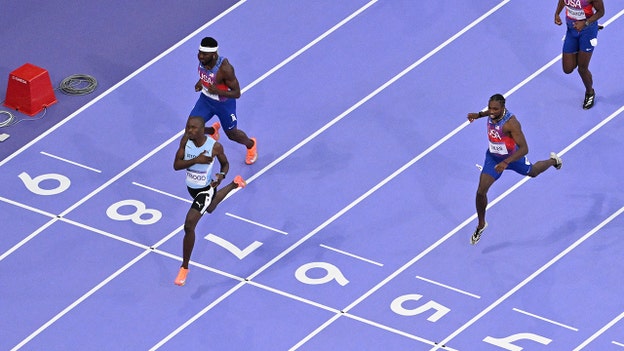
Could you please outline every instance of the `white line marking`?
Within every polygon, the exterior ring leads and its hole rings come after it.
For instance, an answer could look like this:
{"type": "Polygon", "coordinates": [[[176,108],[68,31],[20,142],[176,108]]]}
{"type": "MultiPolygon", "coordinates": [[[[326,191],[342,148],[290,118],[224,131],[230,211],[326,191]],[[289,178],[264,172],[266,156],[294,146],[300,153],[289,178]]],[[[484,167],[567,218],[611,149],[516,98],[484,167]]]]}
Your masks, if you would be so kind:
{"type": "Polygon", "coordinates": [[[430,283],[436,285],[443,287],[448,289],[475,298],[480,300],[481,296],[467,292],[463,290],[435,281],[419,276],[416,276],[416,278],[430,283]]]}
{"type": "Polygon", "coordinates": [[[150,351],[157,350],[166,343],[172,338],[194,322],[202,316],[209,311],[215,306],[232,294],[245,285],[245,282],[241,282],[236,285],[220,296],[203,309],[197,313],[177,328],[171,333],[148,350],[150,351]]]}
{"type": "Polygon", "coordinates": [[[148,254],[150,253],[150,250],[146,250],[115,272],[109,276],[75,301],[60,312],[44,324],[14,347],[10,350],[14,351],[19,349],[47,328],[74,308],[96,292],[125,271],[148,254]]]}
{"type": "MultiPolygon", "coordinates": [[[[341,120],[346,116],[377,95],[386,88],[391,85],[414,69],[448,45],[466,32],[471,29],[511,0],[504,0],[495,7],[490,10],[435,48],[376,89],[365,97],[312,134],[265,167],[257,173],[248,179],[248,184],[272,168],[286,158],[305,145],[317,136],[341,120]]],[[[453,135],[459,131],[469,123],[467,120],[464,124],[453,131],[453,135]]],[[[448,135],[442,142],[448,140],[452,135],[448,135]]]]}
{"type": "MultiPolygon", "coordinates": [[[[389,327],[367,319],[347,313],[343,313],[342,316],[353,319],[372,326],[406,337],[432,346],[436,346],[436,343],[430,340],[425,339],[405,332],[394,328],[389,327]]],[[[446,346],[444,348],[445,351],[457,351],[459,350],[446,346]]]]}
{"type": "Polygon", "coordinates": [[[46,156],[65,162],[94,172],[98,173],[102,173],[102,171],[76,162],[51,154],[43,151],[39,152],[46,156]]]}
{"type": "MultiPolygon", "coordinates": [[[[344,309],[345,313],[371,295],[432,251],[445,242],[470,223],[476,219],[477,215],[475,213],[451,231],[442,237],[437,241],[376,285],[344,309]]],[[[405,165],[395,172],[390,176],[339,212],[285,251],[259,270],[254,275],[258,274],[279,259],[313,235],[361,201],[371,193],[375,191],[422,156],[417,156],[416,158],[405,165]]],[[[515,184],[488,204],[487,209],[491,208],[529,180],[532,178],[526,176],[515,184]]],[[[333,317],[299,342],[294,348],[296,348],[302,345],[334,321],[340,317],[339,315],[333,317]]],[[[620,109],[602,121],[599,125],[600,127],[617,116],[624,110],[624,105],[620,109]]],[[[586,138],[599,128],[594,127],[589,131],[572,143],[572,145],[577,145],[579,141],[586,138]]],[[[449,340],[457,335],[453,334],[439,344],[447,344],[449,340]]],[[[558,154],[562,155],[571,149],[568,147],[558,154]]],[[[469,123],[467,120],[463,125],[469,123]]]]}
{"type": "Polygon", "coordinates": [[[578,332],[580,330],[579,329],[557,322],[553,320],[542,317],[532,313],[526,312],[528,311],[521,310],[517,308],[513,308],[512,310],[522,314],[550,323],[564,328],[578,332]]]}
{"type": "MultiPolygon", "coordinates": [[[[147,249],[144,251],[108,277],[79,298],[56,315],[51,319],[36,330],[14,347],[11,351],[15,351],[19,349],[42,332],[77,306],[99,290],[111,281],[131,267],[151,252],[152,252],[152,249],[147,249]]],[[[167,241],[183,228],[183,225],[167,235],[155,245],[152,247],[155,248],[167,241]]]]}
{"type": "Polygon", "coordinates": [[[351,253],[341,250],[322,244],[319,245],[324,248],[344,255],[361,260],[365,262],[373,264],[378,266],[383,267],[383,264],[351,253]]]}
{"type": "MultiPolygon", "coordinates": [[[[205,25],[176,44],[121,81],[110,88],[105,92],[89,102],[81,108],[37,137],[14,153],[0,162],[1,166],[64,124],[103,98],[165,56],[212,24],[231,12],[247,0],[242,0],[210,21],[205,25]]],[[[184,129],[178,133],[117,175],[66,210],[60,215],[63,216],[82,204],[105,188],[116,181],[169,144],[182,136],[184,129]]],[[[29,236],[0,257],[3,259],[26,243],[52,224],[56,222],[57,218],[54,218],[29,236]]],[[[58,314],[56,318],[51,320],[21,343],[26,343],[62,316],[58,314]]],[[[182,327],[161,341],[160,345],[165,342],[179,332],[182,327]]],[[[162,239],[161,243],[167,241],[175,232],[162,239]]],[[[78,303],[74,303],[62,314],[66,313],[78,303]]],[[[378,0],[370,2],[362,8],[366,8],[378,0]]],[[[242,91],[247,91],[250,87],[245,87],[242,91]]],[[[181,226],[175,231],[177,232],[181,230],[183,226],[181,226]]],[[[341,25],[347,22],[342,21],[341,25]]],[[[232,195],[234,191],[227,195],[232,195]]],[[[230,291],[236,291],[237,288],[230,291]]],[[[186,326],[191,323],[185,323],[186,326]]],[[[266,78],[267,74],[262,77],[266,78]]],[[[350,19],[354,17],[347,17],[350,19]]]]}
{"type": "Polygon", "coordinates": [[[619,346],[624,347],[624,343],[620,343],[616,341],[612,341],[612,344],[619,346]]]}
{"type": "Polygon", "coordinates": [[[193,201],[185,198],[180,197],[176,195],[171,194],[146,185],[141,184],[136,182],[132,182],[133,185],[144,188],[145,189],[161,194],[189,203],[193,204],[193,201]]]}
{"type": "Polygon", "coordinates": [[[250,89],[282,67],[290,62],[316,44],[359,15],[370,7],[379,0],[372,0],[332,27],[302,48],[297,51],[280,63],[252,82],[243,89],[241,90],[241,94],[250,89]]]}
{"type": "Polygon", "coordinates": [[[602,24],[605,28],[613,22],[623,15],[624,15],[624,9],[622,10],[608,20],[602,24]]]}
{"type": "Polygon", "coordinates": [[[607,330],[617,323],[620,320],[624,318],[624,313],[622,313],[616,317],[595,333],[586,340],[584,342],[574,349],[571,351],[577,351],[582,350],[582,349],[593,341],[607,330]]]}
{"type": "Polygon", "coordinates": [[[104,231],[90,226],[80,222],[77,222],[73,220],[65,218],[61,218],[60,221],[79,227],[98,234],[124,243],[133,246],[146,250],[146,249],[150,249],[150,246],[125,238],[121,236],[104,231]]]}
{"type": "Polygon", "coordinates": [[[0,196],[0,201],[2,201],[15,206],[18,207],[49,217],[54,218],[56,217],[56,215],[51,213],[31,206],[17,202],[13,200],[0,196]]]}
{"type": "MultiPolygon", "coordinates": [[[[573,250],[588,239],[613,220],[624,212],[624,207],[621,208],[599,224],[552,259],[506,293],[474,317],[443,340],[442,345],[447,343],[492,310],[542,273],[556,263],[573,250]]],[[[437,346],[430,350],[431,351],[440,350],[437,346]]],[[[622,318],[623,314],[618,318],[622,318]]],[[[573,351],[580,350],[578,348],[573,351]]]]}
{"type": "Polygon", "coordinates": [[[99,101],[136,76],[185,43],[228,14],[247,1],[245,0],[241,0],[201,27],[162,53],[151,60],[147,63],[119,82],[77,110],[66,118],[54,125],[27,144],[12,154],[0,161],[0,166],[1,166],[21,153],[69,121],[77,116],[85,110],[99,101]]]}
{"type": "Polygon", "coordinates": [[[272,231],[285,235],[288,235],[288,233],[284,231],[265,225],[245,218],[229,213],[226,212],[225,215],[229,216],[236,219],[252,224],[272,231]]]}

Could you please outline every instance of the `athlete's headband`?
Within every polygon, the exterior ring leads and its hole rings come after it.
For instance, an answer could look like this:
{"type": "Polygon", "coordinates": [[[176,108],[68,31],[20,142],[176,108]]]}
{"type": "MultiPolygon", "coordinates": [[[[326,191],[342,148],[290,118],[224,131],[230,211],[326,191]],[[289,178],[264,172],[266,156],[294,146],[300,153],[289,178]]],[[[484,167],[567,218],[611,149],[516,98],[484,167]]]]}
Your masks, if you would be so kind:
{"type": "Polygon", "coordinates": [[[207,53],[217,52],[218,48],[218,46],[214,47],[207,47],[199,45],[199,51],[207,53]]]}

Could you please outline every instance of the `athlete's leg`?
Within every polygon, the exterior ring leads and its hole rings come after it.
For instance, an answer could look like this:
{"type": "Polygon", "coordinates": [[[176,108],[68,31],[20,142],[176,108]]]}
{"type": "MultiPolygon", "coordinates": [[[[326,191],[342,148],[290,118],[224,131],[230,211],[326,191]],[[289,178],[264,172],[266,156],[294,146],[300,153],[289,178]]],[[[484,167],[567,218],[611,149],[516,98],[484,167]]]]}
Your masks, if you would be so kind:
{"type": "Polygon", "coordinates": [[[578,64],[578,59],[577,54],[579,53],[563,53],[562,56],[562,65],[564,73],[569,74],[573,72],[576,68],[578,64]]]}
{"type": "Polygon", "coordinates": [[[485,173],[481,173],[478,187],[476,195],[476,207],[478,219],[478,224],[477,229],[485,228],[486,223],[485,218],[486,210],[488,202],[487,194],[489,189],[496,179],[490,175],[485,173]]]}
{"type": "Polygon", "coordinates": [[[245,145],[247,149],[251,149],[254,145],[254,141],[250,138],[249,138],[245,132],[235,127],[236,128],[234,128],[230,130],[225,130],[225,132],[229,139],[238,143],[245,145]]]}
{"type": "Polygon", "coordinates": [[[539,161],[533,164],[531,168],[531,169],[527,175],[531,177],[535,177],[542,173],[552,166],[552,167],[556,167],[561,161],[561,159],[557,156],[553,156],[547,160],[539,161]]]}
{"type": "Polygon", "coordinates": [[[207,209],[207,213],[212,213],[218,205],[230,192],[239,187],[244,187],[246,184],[239,175],[234,180],[216,192],[210,204],[207,209]]]}
{"type": "Polygon", "coordinates": [[[586,94],[590,94],[594,93],[593,84],[593,79],[592,74],[589,69],[589,64],[592,56],[592,52],[588,52],[580,51],[577,56],[578,72],[582,80],[586,90],[586,94]]]}
{"type": "Polygon", "coordinates": [[[201,213],[195,208],[190,208],[187,214],[184,225],[184,231],[185,233],[183,241],[183,261],[181,267],[188,269],[188,266],[194,246],[195,240],[195,229],[198,222],[201,217],[201,213]]]}

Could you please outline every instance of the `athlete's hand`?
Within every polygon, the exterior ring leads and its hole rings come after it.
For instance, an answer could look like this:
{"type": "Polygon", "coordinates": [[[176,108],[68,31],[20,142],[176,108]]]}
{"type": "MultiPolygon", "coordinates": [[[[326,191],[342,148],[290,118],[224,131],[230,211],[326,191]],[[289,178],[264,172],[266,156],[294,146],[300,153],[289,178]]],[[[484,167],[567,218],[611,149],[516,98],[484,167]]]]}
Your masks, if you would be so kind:
{"type": "Polygon", "coordinates": [[[578,31],[580,32],[582,30],[586,27],[585,25],[585,21],[577,21],[575,22],[574,23],[574,28],[578,31]]]}
{"type": "Polygon", "coordinates": [[[198,92],[202,90],[202,86],[201,81],[198,81],[195,85],[195,91],[198,92]]]}
{"type": "Polygon", "coordinates": [[[507,167],[508,165],[505,161],[498,163],[495,167],[496,172],[500,173],[504,171],[507,167]]]}
{"type": "Polygon", "coordinates": [[[557,25],[561,25],[562,23],[562,21],[559,14],[556,14],[554,18],[554,23],[557,25]]]}
{"type": "Polygon", "coordinates": [[[213,159],[213,157],[206,154],[207,151],[199,155],[195,158],[196,162],[196,163],[203,164],[208,164],[212,163],[213,159]]]}
{"type": "Polygon", "coordinates": [[[468,113],[467,118],[470,123],[471,123],[475,120],[479,118],[480,118],[478,113],[468,113]]]}

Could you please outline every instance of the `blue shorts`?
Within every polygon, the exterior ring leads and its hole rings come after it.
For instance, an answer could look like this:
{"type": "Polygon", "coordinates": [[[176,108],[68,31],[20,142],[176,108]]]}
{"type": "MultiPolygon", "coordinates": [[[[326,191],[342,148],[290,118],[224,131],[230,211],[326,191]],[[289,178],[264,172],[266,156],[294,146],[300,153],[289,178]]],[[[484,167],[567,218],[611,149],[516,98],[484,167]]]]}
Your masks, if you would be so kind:
{"type": "MultiPolygon", "coordinates": [[[[492,176],[496,181],[503,173],[498,173],[495,169],[496,165],[501,162],[506,158],[503,157],[495,156],[487,149],[483,168],[481,172],[492,176]]],[[[532,165],[529,161],[526,156],[522,158],[509,164],[506,169],[514,171],[522,175],[528,175],[531,170],[532,165]]]]}
{"type": "Polygon", "coordinates": [[[198,116],[203,118],[206,123],[215,115],[219,118],[221,126],[224,130],[231,130],[235,129],[237,125],[236,108],[236,99],[227,99],[224,101],[217,101],[210,98],[201,92],[197,101],[189,116],[198,116]]]}
{"type": "Polygon", "coordinates": [[[594,48],[597,44],[598,25],[597,21],[589,25],[589,27],[585,28],[579,32],[574,27],[572,21],[567,21],[567,30],[563,46],[563,53],[576,53],[580,51],[587,52],[593,52],[594,48]]]}

